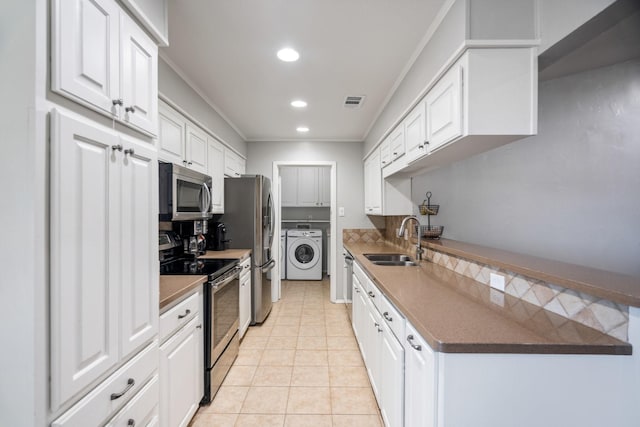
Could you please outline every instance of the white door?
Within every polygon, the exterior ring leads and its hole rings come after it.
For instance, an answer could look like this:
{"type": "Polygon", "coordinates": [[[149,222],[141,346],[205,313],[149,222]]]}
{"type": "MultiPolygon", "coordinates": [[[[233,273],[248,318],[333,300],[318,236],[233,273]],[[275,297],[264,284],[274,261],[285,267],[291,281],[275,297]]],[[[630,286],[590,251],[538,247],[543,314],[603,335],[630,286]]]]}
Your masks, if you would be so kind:
{"type": "Polygon", "coordinates": [[[462,66],[456,65],[446,73],[430,91],[425,95],[427,132],[427,142],[429,146],[429,150],[432,151],[462,134],[462,95],[461,91],[462,83],[462,66]]]}
{"type": "Polygon", "coordinates": [[[119,76],[119,19],[120,9],[114,0],[54,0],[51,5],[52,45],[52,69],[52,90],[66,96],[73,98],[105,113],[117,116],[119,112],[118,107],[113,102],[119,98],[120,89],[119,76]]]}
{"type": "Polygon", "coordinates": [[[204,174],[207,174],[207,148],[208,146],[206,133],[194,125],[188,122],[186,125],[186,152],[187,166],[192,169],[204,174]]]}
{"type": "Polygon", "coordinates": [[[281,206],[286,207],[297,206],[298,177],[298,168],[286,166],[280,168],[281,188],[281,206]]]}
{"type": "Polygon", "coordinates": [[[390,327],[385,323],[380,327],[384,330],[381,334],[380,361],[380,380],[381,402],[380,408],[382,417],[386,426],[391,427],[399,427],[403,426],[404,409],[404,348],[398,341],[391,331],[390,327]]]}
{"type": "Polygon", "coordinates": [[[405,137],[407,156],[407,161],[409,162],[417,159],[428,152],[425,143],[425,103],[423,101],[417,105],[407,117],[404,122],[405,132],[405,137]]]}
{"type": "Polygon", "coordinates": [[[300,166],[298,169],[297,203],[298,206],[304,206],[309,207],[314,206],[318,206],[319,202],[318,185],[318,167],[312,166],[300,166]]]}
{"type": "Polygon", "coordinates": [[[323,206],[330,207],[330,175],[331,167],[318,167],[318,180],[319,188],[318,192],[319,196],[319,206],[323,206]]]}
{"type": "Polygon", "coordinates": [[[212,212],[218,214],[224,213],[224,149],[221,143],[210,137],[207,137],[207,167],[208,173],[212,178],[212,212]]]}
{"type": "Polygon", "coordinates": [[[157,45],[150,39],[138,25],[123,12],[121,16],[121,31],[122,37],[120,57],[122,71],[121,82],[122,88],[121,92],[124,105],[124,109],[121,114],[121,118],[126,122],[153,135],[157,135],[158,95],[157,67],[158,59],[157,45]]]}
{"type": "Polygon", "coordinates": [[[436,377],[435,354],[429,346],[408,322],[406,328],[406,338],[404,342],[405,350],[405,404],[405,426],[411,426],[418,425],[426,427],[434,427],[436,423],[436,377]]]}
{"type": "Polygon", "coordinates": [[[51,213],[50,246],[51,292],[50,296],[51,342],[51,407],[55,410],[118,362],[119,256],[118,240],[119,222],[119,173],[123,154],[118,137],[111,131],[86,122],[79,121],[53,110],[51,121],[51,176],[50,199],[51,213]]]}
{"type": "Polygon", "coordinates": [[[404,126],[401,124],[393,130],[389,137],[391,160],[393,161],[401,156],[405,153],[405,139],[404,126]]]}
{"type": "Polygon", "coordinates": [[[202,348],[199,342],[201,322],[199,314],[177,333],[160,347],[160,388],[161,426],[168,427],[186,427],[197,410],[202,397],[200,383],[203,376],[203,366],[200,354],[202,348]]]}
{"type": "Polygon", "coordinates": [[[159,125],[158,148],[159,148],[158,157],[162,160],[186,166],[186,152],[186,119],[181,115],[166,104],[162,102],[159,105],[159,125]]]}
{"type": "Polygon", "coordinates": [[[157,195],[158,181],[157,151],[147,144],[134,142],[130,139],[120,138],[124,154],[119,160],[122,164],[121,192],[121,210],[119,248],[121,270],[120,327],[121,354],[123,358],[151,340],[158,330],[158,304],[159,268],[157,255],[158,247],[156,235],[157,231],[158,203],[157,195]]]}

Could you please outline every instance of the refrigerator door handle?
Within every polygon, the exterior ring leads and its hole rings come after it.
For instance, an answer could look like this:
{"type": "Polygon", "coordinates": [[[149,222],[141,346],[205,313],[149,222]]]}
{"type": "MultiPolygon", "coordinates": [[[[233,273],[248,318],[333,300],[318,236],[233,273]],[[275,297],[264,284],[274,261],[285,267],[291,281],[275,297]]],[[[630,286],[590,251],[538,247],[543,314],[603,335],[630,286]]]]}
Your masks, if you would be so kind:
{"type": "Polygon", "coordinates": [[[271,259],[271,260],[261,267],[262,273],[265,273],[269,271],[275,267],[276,263],[277,262],[273,259],[271,259]]]}

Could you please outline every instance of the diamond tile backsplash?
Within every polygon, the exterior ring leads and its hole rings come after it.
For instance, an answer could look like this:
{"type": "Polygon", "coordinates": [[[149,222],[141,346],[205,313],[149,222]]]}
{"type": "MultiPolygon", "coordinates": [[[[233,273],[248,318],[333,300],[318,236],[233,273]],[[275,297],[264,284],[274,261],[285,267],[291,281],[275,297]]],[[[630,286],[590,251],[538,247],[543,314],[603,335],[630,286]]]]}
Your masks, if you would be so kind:
{"type": "MultiPolygon", "coordinates": [[[[624,341],[628,341],[629,307],[556,285],[521,275],[517,273],[451,255],[446,253],[428,249],[424,256],[434,263],[474,280],[480,284],[489,286],[491,272],[505,276],[505,293],[563,317],[592,328],[624,341]]],[[[395,233],[403,218],[402,216],[391,216],[385,218],[386,229],[355,229],[343,230],[344,242],[389,243],[412,254],[415,243],[396,237],[395,233]]],[[[414,237],[413,223],[410,232],[410,237],[414,237]]]]}

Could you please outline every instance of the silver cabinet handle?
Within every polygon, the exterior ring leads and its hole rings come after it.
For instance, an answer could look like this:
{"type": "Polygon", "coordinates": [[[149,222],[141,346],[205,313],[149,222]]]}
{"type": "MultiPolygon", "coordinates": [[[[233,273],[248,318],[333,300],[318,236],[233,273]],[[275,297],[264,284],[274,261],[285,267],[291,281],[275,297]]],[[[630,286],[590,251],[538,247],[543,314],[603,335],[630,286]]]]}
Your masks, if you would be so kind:
{"type": "Polygon", "coordinates": [[[414,336],[412,335],[408,335],[407,337],[407,341],[408,341],[412,348],[418,351],[421,351],[421,345],[417,345],[413,343],[414,336]]]}
{"type": "Polygon", "coordinates": [[[200,324],[196,326],[196,329],[202,329],[202,324],[200,324]]]}
{"type": "Polygon", "coordinates": [[[380,324],[376,322],[374,322],[375,327],[376,327],[378,332],[382,332],[383,331],[380,327],[380,324]]]}
{"type": "Polygon", "coordinates": [[[127,385],[123,391],[119,393],[113,393],[109,396],[111,400],[115,400],[121,397],[131,389],[135,384],[135,382],[133,378],[129,378],[127,382],[127,385]]]}
{"type": "Polygon", "coordinates": [[[127,425],[127,426],[131,427],[135,427],[135,420],[133,419],[129,419],[127,425]]]}
{"type": "Polygon", "coordinates": [[[123,106],[123,100],[121,99],[114,99],[113,101],[112,99],[112,103],[115,107],[115,105],[123,106]]]}
{"type": "Polygon", "coordinates": [[[371,291],[368,291],[367,293],[370,297],[375,298],[375,294],[371,291]]]}
{"type": "Polygon", "coordinates": [[[193,164],[190,160],[187,164],[190,166],[193,164]]]}
{"type": "Polygon", "coordinates": [[[393,154],[394,156],[398,154],[397,152],[393,152],[393,154]]]}
{"type": "Polygon", "coordinates": [[[392,321],[392,317],[389,316],[388,312],[384,312],[383,315],[383,316],[386,320],[390,322],[392,321]]]}
{"type": "Polygon", "coordinates": [[[187,160],[183,160],[182,163],[185,165],[187,165],[187,160]]]}
{"type": "Polygon", "coordinates": [[[425,147],[423,146],[425,145],[422,144],[418,145],[419,150],[420,149],[423,149],[425,147]]]}
{"type": "Polygon", "coordinates": [[[382,164],[386,164],[386,160],[385,162],[383,159],[382,164]]]}
{"type": "Polygon", "coordinates": [[[427,140],[425,140],[425,144],[428,145],[429,143],[429,141],[427,140]]]}
{"type": "Polygon", "coordinates": [[[178,315],[178,319],[181,319],[186,317],[191,313],[190,309],[186,309],[185,313],[180,315],[178,315]]]}
{"type": "Polygon", "coordinates": [[[133,149],[128,149],[124,150],[124,154],[127,155],[127,154],[132,155],[136,154],[135,153],[134,149],[132,148],[133,149]]]}
{"type": "Polygon", "coordinates": [[[360,293],[360,290],[357,288],[355,288],[355,291],[358,293],[360,293]]]}
{"type": "Polygon", "coordinates": [[[123,146],[119,144],[118,145],[114,145],[111,147],[113,151],[119,151],[121,152],[123,148],[123,146]]]}
{"type": "Polygon", "coordinates": [[[135,113],[135,108],[132,106],[128,107],[127,108],[126,106],[125,111],[132,114],[135,113]]]}

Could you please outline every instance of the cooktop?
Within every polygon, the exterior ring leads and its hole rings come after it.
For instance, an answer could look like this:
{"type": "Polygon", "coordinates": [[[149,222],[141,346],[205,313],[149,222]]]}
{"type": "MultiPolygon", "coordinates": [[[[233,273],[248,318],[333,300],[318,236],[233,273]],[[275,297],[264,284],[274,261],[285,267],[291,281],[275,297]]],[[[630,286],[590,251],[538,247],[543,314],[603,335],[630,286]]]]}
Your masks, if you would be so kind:
{"type": "Polygon", "coordinates": [[[235,266],[239,260],[236,259],[204,259],[180,258],[160,264],[160,275],[208,275],[211,280],[223,274],[235,266]]]}

